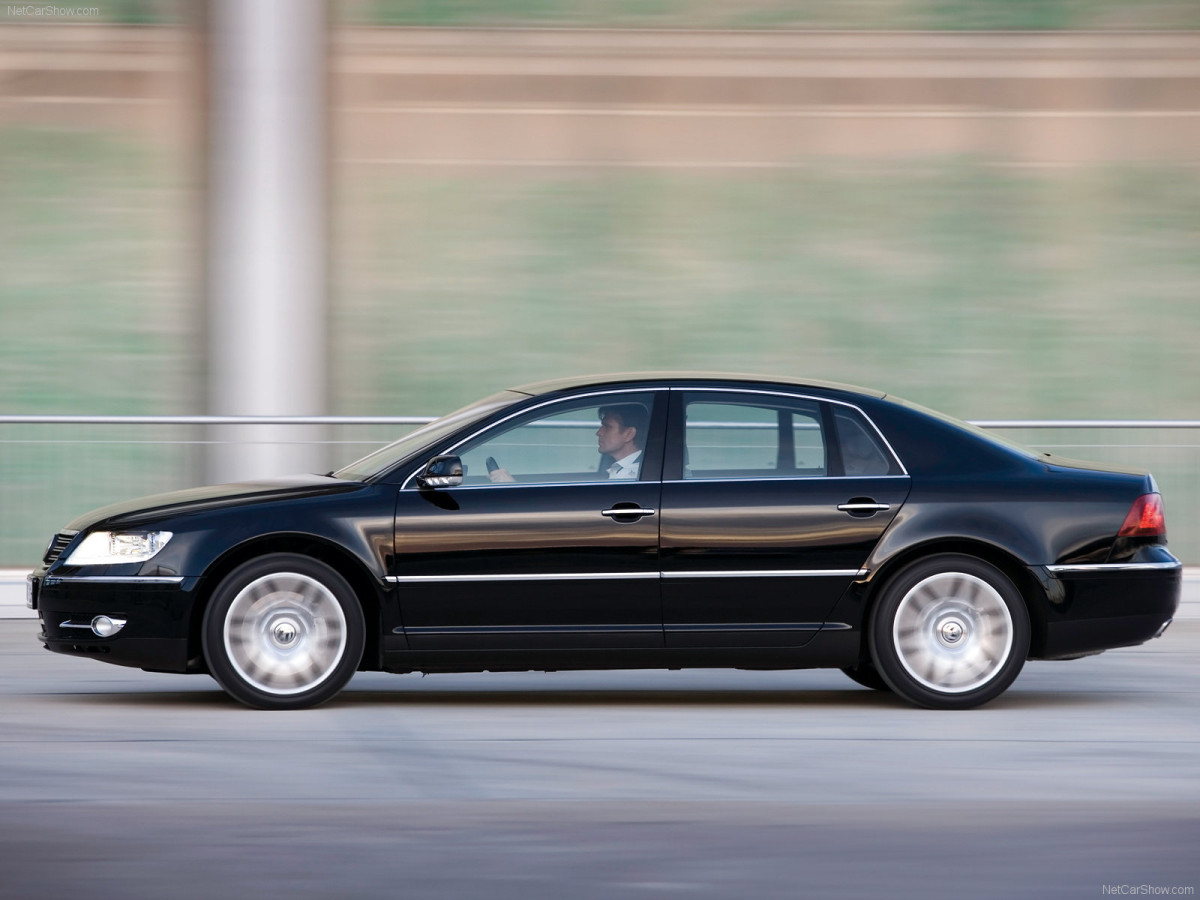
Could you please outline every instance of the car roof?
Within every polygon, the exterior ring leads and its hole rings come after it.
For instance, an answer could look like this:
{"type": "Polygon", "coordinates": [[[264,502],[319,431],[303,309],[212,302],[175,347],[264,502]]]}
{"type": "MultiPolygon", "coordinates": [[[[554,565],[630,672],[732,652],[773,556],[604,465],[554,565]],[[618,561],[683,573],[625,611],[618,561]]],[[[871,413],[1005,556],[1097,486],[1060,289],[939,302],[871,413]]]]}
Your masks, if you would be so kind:
{"type": "Polygon", "coordinates": [[[583,376],[542,381],[516,387],[511,390],[530,395],[538,395],[584,387],[603,387],[628,384],[672,386],[681,383],[704,385],[726,384],[782,387],[791,389],[803,388],[850,393],[881,399],[887,396],[884,392],[868,388],[829,381],[737,373],[724,373],[680,371],[676,372],[649,372],[619,373],[583,376]]]}

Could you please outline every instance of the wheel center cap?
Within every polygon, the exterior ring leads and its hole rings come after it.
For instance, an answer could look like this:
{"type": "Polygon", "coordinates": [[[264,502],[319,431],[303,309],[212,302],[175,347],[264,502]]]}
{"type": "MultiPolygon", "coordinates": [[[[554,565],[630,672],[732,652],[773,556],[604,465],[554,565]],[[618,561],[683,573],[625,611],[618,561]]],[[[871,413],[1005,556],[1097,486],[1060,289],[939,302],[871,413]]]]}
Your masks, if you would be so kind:
{"type": "Polygon", "coordinates": [[[294,643],[298,636],[298,629],[296,625],[293,621],[284,619],[275,623],[272,628],[272,637],[276,644],[282,647],[287,647],[294,643]]]}
{"type": "Polygon", "coordinates": [[[965,634],[965,630],[961,622],[951,619],[942,623],[939,627],[938,633],[942,642],[947,645],[954,645],[961,641],[965,634]]]}

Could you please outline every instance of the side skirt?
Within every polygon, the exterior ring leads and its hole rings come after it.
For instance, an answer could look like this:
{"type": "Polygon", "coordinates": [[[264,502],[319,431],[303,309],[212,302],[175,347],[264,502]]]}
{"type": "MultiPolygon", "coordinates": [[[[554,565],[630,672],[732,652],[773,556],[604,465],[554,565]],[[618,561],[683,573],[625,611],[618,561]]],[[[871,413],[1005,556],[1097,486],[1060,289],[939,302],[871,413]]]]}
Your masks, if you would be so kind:
{"type": "Polygon", "coordinates": [[[397,673],[550,671],[585,670],[716,668],[776,670],[851,666],[858,662],[862,636],[855,630],[821,631],[801,648],[694,648],[535,650],[392,651],[383,653],[382,670],[397,673]]]}

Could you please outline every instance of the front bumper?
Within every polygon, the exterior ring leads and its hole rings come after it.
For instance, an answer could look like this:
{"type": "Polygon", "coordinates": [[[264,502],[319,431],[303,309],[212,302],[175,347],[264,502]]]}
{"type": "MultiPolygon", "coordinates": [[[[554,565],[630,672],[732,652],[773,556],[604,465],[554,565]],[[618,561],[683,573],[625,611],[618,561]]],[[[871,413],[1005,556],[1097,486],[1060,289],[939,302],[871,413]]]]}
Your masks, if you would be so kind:
{"type": "Polygon", "coordinates": [[[59,577],[40,570],[31,574],[26,604],[37,610],[42,627],[39,638],[47,649],[63,654],[92,657],[110,663],[158,671],[189,672],[189,633],[198,578],[121,576],[117,577],[59,577]],[[92,631],[90,624],[99,615],[126,622],[117,633],[103,638],[92,631]]]}

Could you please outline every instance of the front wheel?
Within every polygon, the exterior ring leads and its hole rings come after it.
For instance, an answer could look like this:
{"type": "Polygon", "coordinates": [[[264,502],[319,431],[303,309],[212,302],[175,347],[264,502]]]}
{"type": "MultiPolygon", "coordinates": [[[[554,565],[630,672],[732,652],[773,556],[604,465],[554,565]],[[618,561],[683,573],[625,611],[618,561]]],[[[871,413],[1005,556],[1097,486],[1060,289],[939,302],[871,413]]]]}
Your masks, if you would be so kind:
{"type": "Polygon", "coordinates": [[[362,611],[354,592],[336,571],[316,559],[295,554],[271,554],[243,564],[221,581],[205,613],[202,629],[202,644],[209,671],[227,693],[248,706],[263,709],[296,709],[315,706],[335,696],[354,674],[362,657],[365,633],[362,611]]]}
{"type": "Polygon", "coordinates": [[[918,706],[934,709],[966,709],[984,704],[1003,693],[1017,677],[1029,652],[1030,624],[1024,601],[1010,579],[994,566],[971,556],[946,554],[922,560],[903,569],[886,586],[873,611],[869,631],[871,657],[877,671],[899,696],[918,706]]]}

